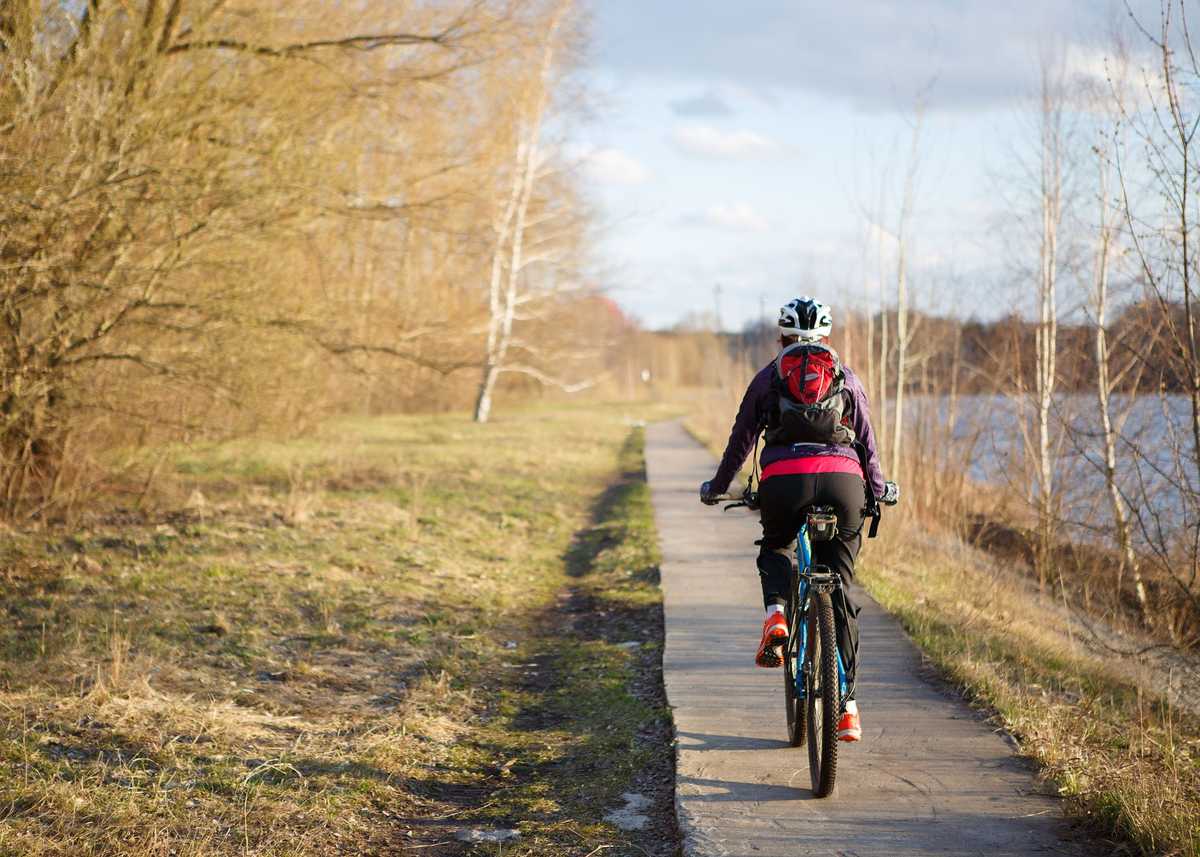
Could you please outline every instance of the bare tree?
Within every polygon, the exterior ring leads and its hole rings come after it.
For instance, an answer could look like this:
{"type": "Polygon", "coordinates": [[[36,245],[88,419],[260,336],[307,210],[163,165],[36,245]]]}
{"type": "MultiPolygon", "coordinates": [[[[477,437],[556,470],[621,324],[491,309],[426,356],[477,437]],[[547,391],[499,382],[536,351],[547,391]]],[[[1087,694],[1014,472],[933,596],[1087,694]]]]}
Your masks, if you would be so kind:
{"type": "MultiPolygon", "coordinates": [[[[547,261],[548,256],[526,256],[528,232],[532,225],[530,216],[535,190],[547,162],[542,143],[543,128],[553,89],[553,81],[565,47],[562,36],[564,22],[574,8],[573,0],[559,0],[552,8],[540,47],[540,58],[536,72],[518,97],[507,183],[497,200],[493,222],[494,241],[488,281],[488,319],[486,329],[486,346],[474,412],[475,422],[486,422],[490,416],[496,383],[503,373],[523,374],[541,383],[553,384],[569,392],[591,386],[591,381],[571,382],[561,379],[552,371],[529,362],[509,360],[514,344],[514,326],[520,311],[547,293],[532,282],[525,269],[530,263],[547,261]]],[[[532,343],[525,343],[525,352],[532,351],[532,343]]]]}
{"type": "MultiPolygon", "coordinates": [[[[878,224],[885,218],[883,182],[881,179],[879,206],[876,223],[879,301],[879,342],[877,366],[878,379],[876,383],[878,399],[876,403],[876,423],[879,434],[878,445],[881,449],[887,449],[888,413],[888,399],[887,395],[889,376],[888,368],[890,360],[888,307],[885,266],[886,253],[885,248],[886,231],[878,224]]],[[[895,462],[886,462],[889,470],[895,462]]]]}
{"type": "Polygon", "coordinates": [[[911,129],[909,155],[905,166],[903,187],[894,235],[896,242],[896,369],[892,439],[892,453],[889,465],[892,478],[897,481],[901,480],[904,434],[904,398],[908,377],[908,352],[912,335],[909,329],[909,307],[908,258],[910,231],[920,166],[920,143],[925,114],[924,96],[918,99],[911,129]]]}
{"type": "Polygon", "coordinates": [[[1142,35],[1153,48],[1156,68],[1146,71],[1138,94],[1115,91],[1123,122],[1130,128],[1144,161],[1132,166],[1123,145],[1116,147],[1116,171],[1126,234],[1150,304],[1155,308],[1165,346],[1156,353],[1161,362],[1146,368],[1158,376],[1161,404],[1155,440],[1151,450],[1126,445],[1135,460],[1136,491],[1143,501],[1132,510],[1138,533],[1163,581],[1169,585],[1179,607],[1174,611],[1155,605],[1165,615],[1163,623],[1178,643],[1194,639],[1195,618],[1200,613],[1200,466],[1200,288],[1197,281],[1195,206],[1200,196],[1200,166],[1196,141],[1200,112],[1195,93],[1200,82],[1200,62],[1191,35],[1186,3],[1175,0],[1161,0],[1159,26],[1153,31],[1138,22],[1142,35]],[[1186,403],[1186,417],[1176,410],[1166,392],[1170,388],[1181,389],[1186,403]],[[1133,185],[1144,182],[1151,192],[1152,204],[1139,204],[1133,185]],[[1172,502],[1168,506],[1156,495],[1165,488],[1172,502]]]}
{"type": "MultiPolygon", "coordinates": [[[[1124,385],[1131,395],[1137,395],[1137,383],[1129,378],[1130,373],[1140,373],[1142,364],[1131,361],[1114,374],[1110,371],[1111,358],[1107,327],[1110,296],[1110,270],[1118,234],[1118,226],[1114,223],[1111,196],[1111,151],[1106,133],[1102,133],[1094,150],[1098,175],[1098,223],[1096,232],[1091,302],[1093,311],[1097,404],[1101,430],[1102,470],[1121,559],[1115,583],[1117,601],[1122,597],[1123,573],[1128,569],[1134,581],[1135,592],[1143,620],[1148,625],[1153,625],[1153,615],[1149,607],[1138,556],[1134,546],[1128,506],[1119,486],[1117,451],[1120,427],[1114,423],[1112,398],[1115,391],[1124,385]]],[[[1129,415],[1127,409],[1121,421],[1129,415]]]]}
{"type": "Polygon", "coordinates": [[[909,146],[902,168],[897,211],[890,212],[892,197],[889,191],[893,181],[890,165],[880,170],[878,176],[878,194],[873,207],[861,206],[862,215],[867,225],[868,238],[874,232],[878,282],[878,351],[874,348],[876,333],[875,314],[869,314],[867,334],[868,364],[868,384],[873,385],[876,398],[874,421],[881,451],[888,455],[887,471],[895,479],[901,479],[901,458],[904,440],[904,402],[910,364],[908,351],[914,331],[909,329],[910,313],[909,257],[912,223],[920,173],[921,138],[926,114],[927,91],[917,96],[913,117],[909,126],[909,146]],[[895,342],[893,347],[890,313],[889,283],[893,283],[895,299],[895,342]],[[890,247],[895,244],[895,255],[891,256],[890,247]]]}
{"type": "Polygon", "coordinates": [[[1066,142],[1064,93],[1061,68],[1048,54],[1043,54],[1040,64],[1038,184],[1038,203],[1040,219],[1039,264],[1036,285],[1038,320],[1036,331],[1035,376],[1037,491],[1037,510],[1039,537],[1038,563],[1039,583],[1044,588],[1057,511],[1054,478],[1052,410],[1057,377],[1059,235],[1063,217],[1063,177],[1066,142]]]}
{"type": "Polygon", "coordinates": [[[1135,222],[1125,185],[1126,204],[1124,208],[1139,261],[1151,295],[1162,309],[1179,371],[1185,382],[1191,412],[1190,427],[1195,473],[1200,482],[1200,312],[1194,240],[1196,226],[1193,209],[1200,166],[1197,162],[1196,139],[1199,114],[1193,91],[1200,74],[1200,61],[1192,44],[1185,2],[1163,0],[1158,36],[1146,33],[1158,52],[1160,65],[1157,92],[1149,91],[1154,128],[1141,125],[1153,173],[1169,215],[1161,227],[1169,237],[1168,254],[1160,265],[1145,241],[1145,223],[1135,222]],[[1172,40],[1182,40],[1182,51],[1172,48],[1172,40]],[[1183,308],[1180,314],[1171,311],[1175,301],[1183,308]],[[1161,139],[1153,136],[1155,131],[1161,132],[1161,139]],[[1178,28],[1172,17],[1178,15],[1178,28]]]}

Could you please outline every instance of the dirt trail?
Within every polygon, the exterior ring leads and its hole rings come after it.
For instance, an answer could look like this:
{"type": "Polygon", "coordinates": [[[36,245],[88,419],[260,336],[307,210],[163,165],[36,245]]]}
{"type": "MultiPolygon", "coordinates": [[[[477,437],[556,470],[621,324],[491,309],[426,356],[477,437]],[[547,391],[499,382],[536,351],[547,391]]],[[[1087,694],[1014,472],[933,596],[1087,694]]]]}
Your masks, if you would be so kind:
{"type": "Polygon", "coordinates": [[[919,655],[895,621],[860,591],[863,667],[858,696],[863,713],[864,741],[840,753],[837,794],[826,800],[811,798],[806,752],[786,746],[781,671],[755,669],[751,661],[762,617],[753,543],[759,532],[754,516],[705,508],[696,499],[697,486],[713,473],[714,459],[675,422],[648,428],[647,463],[661,544],[666,627],[664,676],[678,735],[677,807],[687,855],[972,855],[1099,854],[1068,838],[1058,801],[1036,785],[1030,768],[1005,741],[963,703],[947,696],[924,678],[919,655]]]}

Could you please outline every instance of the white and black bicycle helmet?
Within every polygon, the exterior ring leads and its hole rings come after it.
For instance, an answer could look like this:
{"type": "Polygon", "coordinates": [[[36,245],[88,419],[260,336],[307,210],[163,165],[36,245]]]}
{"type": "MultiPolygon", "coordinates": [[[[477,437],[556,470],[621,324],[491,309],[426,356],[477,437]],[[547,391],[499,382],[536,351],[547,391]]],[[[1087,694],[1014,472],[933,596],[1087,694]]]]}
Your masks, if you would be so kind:
{"type": "Polygon", "coordinates": [[[811,297],[801,296],[789,302],[781,308],[778,322],[781,334],[785,336],[795,336],[804,341],[816,341],[830,334],[832,327],[832,314],[827,306],[811,297]]]}

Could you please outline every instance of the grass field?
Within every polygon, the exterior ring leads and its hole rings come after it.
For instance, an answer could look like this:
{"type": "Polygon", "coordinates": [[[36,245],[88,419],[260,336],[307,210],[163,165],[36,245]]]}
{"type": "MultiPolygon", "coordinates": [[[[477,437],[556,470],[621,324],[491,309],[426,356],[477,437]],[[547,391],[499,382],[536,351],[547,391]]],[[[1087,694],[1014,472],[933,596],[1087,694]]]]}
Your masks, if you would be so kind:
{"type": "Polygon", "coordinates": [[[673,757],[659,670],[661,613],[652,522],[641,466],[641,434],[619,406],[525,412],[480,428],[457,416],[342,421],[307,440],[285,443],[246,441],[171,452],[179,496],[161,513],[104,512],[69,529],[6,533],[2,560],[8,621],[0,628],[0,855],[162,855],[497,854],[669,854],[675,846],[670,811],[673,757]],[[633,791],[649,798],[649,828],[625,833],[602,819],[633,791]],[[509,828],[520,836],[500,845],[459,840],[509,828]]]}

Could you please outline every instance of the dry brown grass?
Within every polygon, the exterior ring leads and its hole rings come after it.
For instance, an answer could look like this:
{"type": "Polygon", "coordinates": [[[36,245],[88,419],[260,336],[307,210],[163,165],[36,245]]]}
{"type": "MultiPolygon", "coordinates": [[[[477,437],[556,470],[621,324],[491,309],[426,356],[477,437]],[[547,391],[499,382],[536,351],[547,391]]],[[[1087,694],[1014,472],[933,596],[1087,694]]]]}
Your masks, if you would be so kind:
{"type": "MultiPolygon", "coordinates": [[[[392,854],[402,845],[430,844],[468,816],[455,791],[497,765],[509,730],[494,710],[497,690],[480,683],[504,671],[508,640],[523,641],[564,584],[573,534],[589,527],[589,505],[614,476],[618,451],[629,432],[621,408],[556,409],[477,427],[458,416],[344,421],[311,439],[290,443],[247,441],[173,452],[178,510],[147,515],[108,510],[70,530],[13,531],[3,548],[4,586],[10,619],[0,633],[0,853],[28,855],[269,855],[392,854]],[[431,825],[428,819],[448,813],[455,819],[431,825]]],[[[623,705],[628,654],[603,646],[579,674],[604,677],[611,702],[623,705]]],[[[637,707],[606,740],[624,740],[657,714],[637,707]]],[[[588,796],[599,812],[613,781],[593,779],[588,796]]],[[[553,739],[557,754],[587,737],[582,730],[553,739]]],[[[520,823],[535,842],[536,815],[484,820],[520,823]]],[[[540,691],[522,695],[522,705],[540,704],[540,691]]],[[[594,828],[612,843],[612,829],[594,828]]]]}
{"type": "Polygon", "coordinates": [[[1031,582],[954,539],[892,530],[884,544],[866,554],[860,573],[869,591],[902,621],[914,639],[947,676],[995,716],[1058,787],[1073,815],[1089,820],[1098,830],[1147,854],[1199,855],[1200,845],[1200,715],[1179,698],[1196,703],[1169,668],[1115,655],[1108,644],[1130,651],[1139,645],[1135,637],[1097,638],[1061,600],[1040,597],[1031,582]]]}

